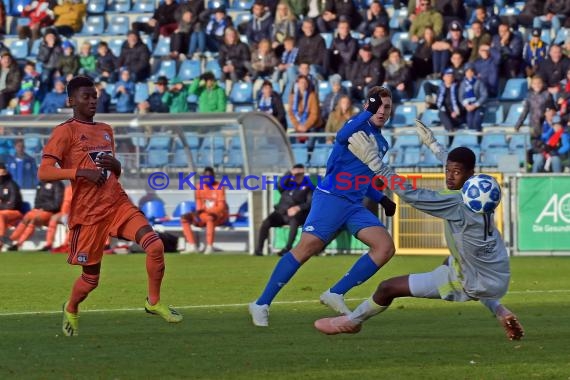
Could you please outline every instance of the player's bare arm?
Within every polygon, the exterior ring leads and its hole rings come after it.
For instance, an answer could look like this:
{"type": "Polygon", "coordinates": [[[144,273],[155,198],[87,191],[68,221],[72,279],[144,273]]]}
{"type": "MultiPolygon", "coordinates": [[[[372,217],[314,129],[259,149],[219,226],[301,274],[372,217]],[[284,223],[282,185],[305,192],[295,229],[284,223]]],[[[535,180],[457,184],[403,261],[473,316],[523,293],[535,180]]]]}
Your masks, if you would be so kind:
{"type": "Polygon", "coordinates": [[[71,180],[73,180],[82,177],[99,186],[101,186],[106,182],[106,178],[100,170],[92,169],[63,169],[56,166],[57,162],[53,157],[43,157],[38,172],[38,176],[41,181],[71,180]]]}

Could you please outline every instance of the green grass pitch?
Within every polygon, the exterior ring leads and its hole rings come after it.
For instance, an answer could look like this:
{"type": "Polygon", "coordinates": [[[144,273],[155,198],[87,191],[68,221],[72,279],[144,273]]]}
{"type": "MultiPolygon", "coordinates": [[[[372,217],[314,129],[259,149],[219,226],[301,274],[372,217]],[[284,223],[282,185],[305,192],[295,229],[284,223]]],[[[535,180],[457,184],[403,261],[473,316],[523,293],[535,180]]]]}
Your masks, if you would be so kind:
{"type": "MultiPolygon", "coordinates": [[[[272,379],[539,379],[570,379],[570,258],[513,258],[511,291],[504,301],[519,317],[528,335],[520,342],[508,341],[499,325],[479,302],[457,304],[434,300],[399,299],[389,310],[366,323],[358,335],[326,336],[313,329],[314,320],[332,313],[318,302],[319,295],[340,277],[357,260],[356,256],[317,257],[308,262],[277,298],[271,310],[269,328],[256,328],[251,324],[246,304],[257,297],[278,258],[241,255],[168,255],[162,298],[166,302],[180,308],[185,318],[181,324],[168,324],[158,317],[146,314],[142,309],[146,291],[145,255],[109,255],[104,258],[99,288],[84,302],[80,319],[80,336],[69,338],[61,335],[61,308],[80,269],[66,264],[65,256],[36,253],[1,253],[0,258],[0,379],[272,379]]],[[[399,274],[432,270],[444,257],[396,257],[370,280],[347,294],[351,308],[370,295],[381,280],[399,274]]]]}

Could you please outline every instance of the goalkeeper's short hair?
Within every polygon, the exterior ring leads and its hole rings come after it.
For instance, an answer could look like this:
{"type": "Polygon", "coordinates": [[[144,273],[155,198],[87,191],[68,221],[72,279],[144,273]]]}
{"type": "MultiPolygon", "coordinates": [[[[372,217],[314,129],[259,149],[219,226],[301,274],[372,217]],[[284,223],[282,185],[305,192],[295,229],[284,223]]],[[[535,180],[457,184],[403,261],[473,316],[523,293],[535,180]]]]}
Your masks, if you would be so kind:
{"type": "Polygon", "coordinates": [[[473,151],[466,147],[458,147],[449,152],[447,159],[449,161],[455,162],[463,164],[466,170],[474,170],[476,162],[476,157],[473,151]]]}

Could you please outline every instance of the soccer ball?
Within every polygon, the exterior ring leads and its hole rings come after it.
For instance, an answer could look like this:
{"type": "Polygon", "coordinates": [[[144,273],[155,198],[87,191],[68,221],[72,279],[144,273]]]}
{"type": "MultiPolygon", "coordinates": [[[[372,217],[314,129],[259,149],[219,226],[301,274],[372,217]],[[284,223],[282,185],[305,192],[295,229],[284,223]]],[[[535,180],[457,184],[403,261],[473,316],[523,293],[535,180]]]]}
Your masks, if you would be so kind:
{"type": "Polygon", "coordinates": [[[491,176],[483,174],[479,174],[471,177],[465,182],[461,190],[464,203],[473,212],[481,214],[493,212],[500,202],[501,198],[501,188],[497,181],[491,176]]]}

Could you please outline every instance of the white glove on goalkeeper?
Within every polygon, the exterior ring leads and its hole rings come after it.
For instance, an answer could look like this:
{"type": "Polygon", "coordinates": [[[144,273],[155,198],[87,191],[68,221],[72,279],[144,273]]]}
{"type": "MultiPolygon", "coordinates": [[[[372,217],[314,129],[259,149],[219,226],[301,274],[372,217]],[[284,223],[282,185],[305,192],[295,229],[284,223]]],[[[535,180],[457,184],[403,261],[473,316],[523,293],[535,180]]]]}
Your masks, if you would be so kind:
{"type": "Polygon", "coordinates": [[[364,131],[360,131],[353,134],[349,139],[349,149],[354,155],[371,169],[376,174],[382,167],[382,162],[383,154],[379,151],[377,141],[373,134],[367,135],[364,131]]]}
{"type": "Polygon", "coordinates": [[[441,159],[441,157],[445,152],[445,148],[441,144],[437,142],[431,129],[421,122],[421,121],[417,119],[415,120],[416,130],[418,135],[423,144],[427,146],[436,156],[441,159]]]}

